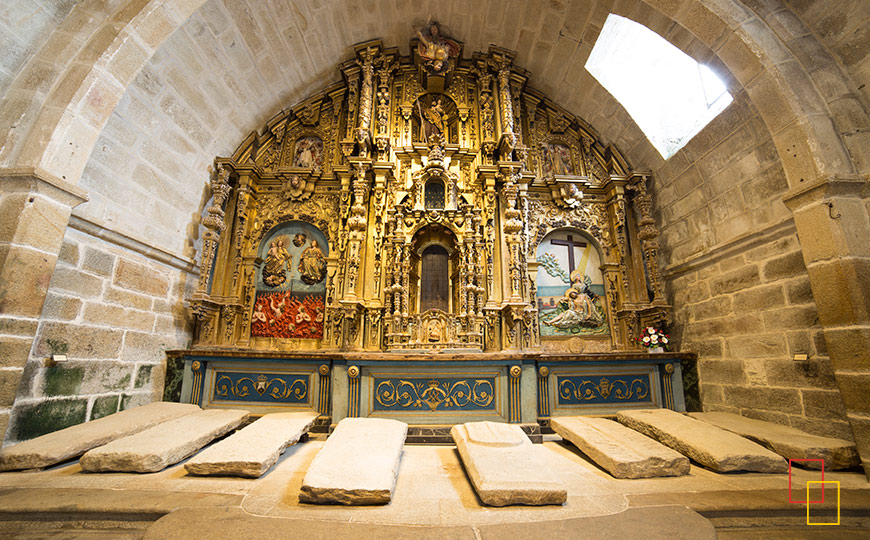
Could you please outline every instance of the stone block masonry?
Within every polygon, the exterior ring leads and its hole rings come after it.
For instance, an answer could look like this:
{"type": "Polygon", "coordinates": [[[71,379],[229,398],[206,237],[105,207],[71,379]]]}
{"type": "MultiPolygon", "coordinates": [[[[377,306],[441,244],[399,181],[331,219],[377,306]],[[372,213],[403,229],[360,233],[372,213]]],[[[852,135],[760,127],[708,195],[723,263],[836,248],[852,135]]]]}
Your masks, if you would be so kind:
{"type": "Polygon", "coordinates": [[[191,322],[182,305],[182,300],[191,285],[189,273],[70,227],[65,234],[56,269],[49,284],[45,303],[28,362],[17,390],[17,397],[6,439],[6,445],[32,438],[85,421],[100,418],[121,410],[162,399],[165,350],[187,346],[191,322]],[[46,361],[53,354],[65,354],[69,361],[53,365],[46,361]]]}
{"type": "Polygon", "coordinates": [[[662,261],[675,317],[672,333],[681,350],[697,352],[700,396],[703,410],[729,412],[787,425],[821,436],[831,436],[849,440],[852,436],[835,380],[794,221],[782,200],[788,184],[772,138],[747,95],[739,92],[730,106],[671,159],[654,171],[656,212],[662,225],[662,261]],[[807,355],[806,360],[795,361],[795,355],[807,355]]]}

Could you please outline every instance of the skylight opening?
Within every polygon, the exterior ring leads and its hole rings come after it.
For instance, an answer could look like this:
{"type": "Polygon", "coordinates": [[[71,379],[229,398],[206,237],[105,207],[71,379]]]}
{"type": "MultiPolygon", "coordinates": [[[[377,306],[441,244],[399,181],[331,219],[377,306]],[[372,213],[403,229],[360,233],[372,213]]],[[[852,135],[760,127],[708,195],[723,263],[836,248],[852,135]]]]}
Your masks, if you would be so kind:
{"type": "Polygon", "coordinates": [[[707,66],[700,64],[653,31],[638,23],[610,13],[585,67],[624,107],[653,145],[666,160],[672,156],[734,100],[723,83],[707,66]]]}

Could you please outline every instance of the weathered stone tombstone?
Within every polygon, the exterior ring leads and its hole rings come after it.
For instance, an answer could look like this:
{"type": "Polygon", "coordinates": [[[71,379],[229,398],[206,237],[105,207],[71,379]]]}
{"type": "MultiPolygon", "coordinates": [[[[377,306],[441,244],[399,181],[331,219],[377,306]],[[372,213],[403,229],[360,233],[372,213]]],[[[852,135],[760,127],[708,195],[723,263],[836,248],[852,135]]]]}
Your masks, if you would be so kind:
{"type": "Polygon", "coordinates": [[[550,425],[557,434],[570,442],[616,478],[646,478],[664,476],[679,476],[688,474],[690,467],[689,459],[673,450],[638,432],[613,421],[601,418],[579,417],[555,417],[550,419],[550,425]]]}
{"type": "Polygon", "coordinates": [[[258,478],[272,467],[286,448],[296,443],[308,430],[319,415],[313,412],[292,412],[267,414],[227,438],[204,450],[184,464],[185,470],[191,475],[235,476],[258,478]]]}
{"type": "Polygon", "coordinates": [[[740,436],[682,414],[666,409],[622,410],[616,415],[619,422],[653,438],[697,462],[718,472],[747,471],[774,473],[783,473],[787,471],[787,463],[782,457],[751,441],[740,436]]]}
{"type": "MultiPolygon", "coordinates": [[[[845,469],[858,465],[860,461],[855,444],[841,439],[815,436],[791,427],[721,412],[712,412],[708,413],[689,413],[694,418],[747,438],[758,443],[788,459],[811,460],[823,460],[825,470],[845,469]]],[[[818,461],[802,461],[798,464],[806,468],[821,469],[822,463],[818,461]]]]}
{"type": "Polygon", "coordinates": [[[493,422],[470,422],[453,426],[451,433],[466,469],[469,479],[482,502],[490,506],[563,504],[567,499],[567,491],[564,485],[550,473],[547,450],[532,443],[519,426],[493,422]]]}
{"type": "Polygon", "coordinates": [[[59,430],[0,450],[0,471],[22,469],[43,468],[80,456],[89,450],[171,420],[201,411],[198,406],[191,404],[156,402],[119,412],[98,419],[59,430]]]}
{"type": "Polygon", "coordinates": [[[191,455],[213,440],[229,432],[239,426],[250,413],[245,410],[211,409],[188,415],[153,427],[133,435],[116,440],[108,444],[89,451],[83,455],[80,461],[83,470],[87,472],[155,472],[180,461],[191,455]]]}
{"type": "Polygon", "coordinates": [[[346,418],[341,420],[309,467],[299,494],[299,502],[354,505],[389,504],[394,490],[408,425],[397,420],[369,418],[346,418]]]}

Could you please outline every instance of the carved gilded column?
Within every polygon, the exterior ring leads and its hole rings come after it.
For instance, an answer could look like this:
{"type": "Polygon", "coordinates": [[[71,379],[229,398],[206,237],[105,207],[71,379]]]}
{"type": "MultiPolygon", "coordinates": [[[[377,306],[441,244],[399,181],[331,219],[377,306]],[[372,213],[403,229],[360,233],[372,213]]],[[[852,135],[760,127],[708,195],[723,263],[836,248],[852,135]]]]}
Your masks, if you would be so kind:
{"type": "Polygon", "coordinates": [[[349,234],[346,259],[347,269],[345,292],[343,302],[354,302],[358,301],[357,286],[361,263],[361,256],[360,252],[366,236],[367,220],[367,211],[366,207],[369,188],[368,184],[366,162],[355,162],[353,166],[352,176],[353,176],[352,186],[354,201],[350,209],[350,216],[348,220],[348,230],[349,234]]]}
{"type": "Polygon", "coordinates": [[[230,173],[230,169],[220,163],[217,172],[213,176],[210,182],[210,187],[213,194],[213,204],[207,208],[208,215],[203,220],[203,225],[206,229],[203,235],[203,243],[198,286],[195,297],[200,297],[208,294],[208,283],[221,233],[225,229],[223,205],[231,189],[228,181],[230,173]]]}
{"type": "Polygon", "coordinates": [[[492,75],[489,71],[486,63],[481,61],[473,68],[472,73],[476,74],[479,94],[479,101],[481,148],[485,158],[494,159],[493,154],[496,148],[495,135],[495,125],[493,105],[492,84],[492,75]]]}
{"type": "Polygon", "coordinates": [[[373,94],[374,60],[378,50],[378,47],[369,47],[359,53],[360,58],[356,61],[361,66],[362,76],[359,103],[359,112],[356,133],[356,139],[358,146],[358,156],[364,158],[368,157],[371,144],[371,126],[373,94]]]}
{"type": "Polygon", "coordinates": [[[389,160],[390,126],[391,88],[393,77],[393,71],[397,68],[393,55],[384,55],[379,58],[378,77],[377,107],[376,111],[377,123],[377,134],[375,138],[375,144],[377,148],[377,159],[381,161],[389,160]]]}
{"type": "Polygon", "coordinates": [[[507,161],[512,160],[511,155],[517,143],[514,120],[513,103],[510,84],[511,80],[511,73],[512,57],[504,53],[492,53],[492,65],[496,69],[499,95],[499,106],[501,126],[501,134],[498,146],[499,150],[500,160],[507,161]]]}
{"type": "Polygon", "coordinates": [[[637,175],[629,187],[637,192],[633,202],[639,211],[638,236],[641,242],[648,277],[653,293],[652,303],[657,304],[665,304],[665,300],[658,268],[658,239],[659,233],[651,213],[652,199],[646,187],[647,175],[637,175]]]}

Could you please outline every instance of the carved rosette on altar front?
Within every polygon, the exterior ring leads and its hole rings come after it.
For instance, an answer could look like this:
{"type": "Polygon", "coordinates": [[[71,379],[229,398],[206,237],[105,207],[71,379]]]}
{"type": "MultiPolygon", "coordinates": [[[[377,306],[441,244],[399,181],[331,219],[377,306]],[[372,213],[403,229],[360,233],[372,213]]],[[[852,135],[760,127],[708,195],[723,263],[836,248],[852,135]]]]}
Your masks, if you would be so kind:
{"type": "MultiPolygon", "coordinates": [[[[432,21],[416,29],[410,57],[375,40],[355,46],[354,56],[338,67],[342,80],[279,112],[260,133],[252,133],[231,157],[218,158],[210,184],[213,200],[206,210],[199,284],[191,302],[199,323],[194,346],[278,350],[601,351],[631,349],[636,329],[668,317],[657,262],[658,243],[647,173],[633,172],[615,147],[603,145],[592,128],[527,85],[529,74],[516,64],[515,52],[496,47],[463,58],[462,45],[432,21]]],[[[422,403],[459,403],[449,388],[432,388],[412,382],[422,403]]]]}

